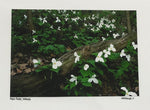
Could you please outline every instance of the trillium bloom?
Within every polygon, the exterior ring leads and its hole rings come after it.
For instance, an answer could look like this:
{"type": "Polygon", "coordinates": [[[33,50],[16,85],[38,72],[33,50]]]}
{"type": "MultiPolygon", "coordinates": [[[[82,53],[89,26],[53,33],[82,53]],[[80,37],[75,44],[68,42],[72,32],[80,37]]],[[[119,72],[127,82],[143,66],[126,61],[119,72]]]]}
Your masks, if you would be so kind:
{"type": "Polygon", "coordinates": [[[104,37],[102,37],[102,40],[105,41],[107,39],[104,37]]]}
{"type": "Polygon", "coordinates": [[[24,15],[24,18],[27,19],[27,15],[24,15]]]}
{"type": "Polygon", "coordinates": [[[56,18],[56,22],[61,22],[59,18],[57,16],[56,18]]]}
{"type": "Polygon", "coordinates": [[[125,93],[125,96],[130,97],[136,97],[138,95],[134,92],[127,92],[129,91],[125,88],[127,87],[121,87],[122,90],[125,91],[126,95],[125,93]]]}
{"type": "Polygon", "coordinates": [[[131,56],[130,55],[126,55],[127,60],[130,61],[131,56]]]}
{"type": "Polygon", "coordinates": [[[52,58],[52,68],[55,69],[56,69],[62,65],[62,62],[58,61],[57,62],[55,58],[52,58]]]}
{"type": "Polygon", "coordinates": [[[101,57],[103,53],[104,52],[100,51],[97,56],[95,60],[95,62],[101,61],[99,62],[104,62],[104,59],[101,57]]]}
{"type": "Polygon", "coordinates": [[[109,54],[110,55],[111,54],[109,50],[108,52],[105,48],[103,51],[105,53],[104,57],[107,58],[109,54]]]}
{"type": "Polygon", "coordinates": [[[124,49],[122,49],[120,55],[120,57],[126,56],[125,52],[124,54],[124,49]]]}
{"type": "Polygon", "coordinates": [[[116,38],[120,35],[117,33],[116,35],[114,32],[113,37],[116,38]]]}
{"type": "Polygon", "coordinates": [[[77,38],[78,40],[78,36],[75,34],[74,38],[77,38]]]}
{"type": "Polygon", "coordinates": [[[115,19],[112,19],[112,23],[116,22],[115,21],[115,19]]]}
{"type": "Polygon", "coordinates": [[[41,61],[36,59],[33,59],[32,61],[34,65],[34,67],[37,67],[41,61]]]}
{"type": "Polygon", "coordinates": [[[80,57],[77,53],[78,52],[74,52],[75,59],[75,63],[77,63],[78,62],[80,57]]]}
{"type": "Polygon", "coordinates": [[[47,23],[46,17],[44,18],[43,19],[43,23],[47,23]]]}
{"type": "Polygon", "coordinates": [[[37,41],[34,37],[33,39],[33,43],[37,42],[37,41]]]}
{"type": "Polygon", "coordinates": [[[96,84],[98,84],[98,81],[95,77],[97,76],[95,74],[90,78],[88,80],[89,83],[94,82],[96,84]]]}
{"type": "Polygon", "coordinates": [[[109,46],[108,50],[111,51],[115,52],[116,50],[113,44],[110,44],[110,48],[109,46]]]}
{"type": "Polygon", "coordinates": [[[37,32],[34,30],[32,30],[32,34],[35,34],[37,32]]]}
{"type": "Polygon", "coordinates": [[[77,77],[73,75],[71,75],[72,79],[71,77],[70,82],[75,82],[75,85],[77,85],[77,77]]]}
{"type": "Polygon", "coordinates": [[[134,43],[136,42],[132,42],[132,44],[135,50],[136,50],[138,46],[136,46],[138,45],[134,43]]]}
{"type": "Polygon", "coordinates": [[[86,71],[89,67],[89,65],[87,64],[84,65],[84,70],[86,71]]]}

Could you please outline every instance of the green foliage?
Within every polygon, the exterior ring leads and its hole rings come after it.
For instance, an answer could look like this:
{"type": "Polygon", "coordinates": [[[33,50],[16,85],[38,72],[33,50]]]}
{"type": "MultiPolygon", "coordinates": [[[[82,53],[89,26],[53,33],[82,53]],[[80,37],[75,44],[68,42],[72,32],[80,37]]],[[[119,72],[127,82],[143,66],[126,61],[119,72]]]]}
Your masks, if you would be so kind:
{"type": "MultiPolygon", "coordinates": [[[[12,51],[12,57],[19,52],[32,56],[41,57],[39,56],[50,57],[59,57],[68,51],[67,48],[72,49],[100,41],[104,36],[108,40],[114,39],[113,34],[119,33],[118,38],[122,37],[122,32],[127,33],[126,22],[126,11],[114,11],[117,13],[113,15],[112,11],[95,11],[85,10],[87,11],[77,10],[12,10],[12,41],[11,45],[12,51]],[[29,16],[29,11],[30,11],[32,16],[29,16]],[[33,42],[33,39],[38,40],[35,42],[33,42]],[[116,22],[112,22],[113,19],[116,22]],[[77,38],[74,38],[76,34],[77,38]],[[102,21],[104,22],[100,25],[102,21]],[[31,21],[31,23],[28,22],[31,21]]],[[[82,55],[80,58],[80,61],[74,64],[74,70],[68,74],[74,74],[77,78],[77,85],[73,82],[69,82],[70,76],[67,77],[66,85],[64,89],[68,95],[75,95],[77,96],[82,95],[86,95],[91,96],[94,94],[84,91],[103,87],[103,83],[101,78],[105,75],[108,74],[112,75],[112,80],[113,78],[118,81],[118,85],[123,86],[124,82],[122,81],[122,77],[126,79],[128,75],[134,76],[138,72],[137,63],[137,52],[132,45],[130,41],[125,49],[125,53],[131,55],[131,61],[127,61],[125,57],[120,58],[120,52],[111,52],[111,56],[110,54],[108,58],[101,57],[104,59],[104,63],[100,62],[95,62],[95,59],[98,53],[92,53],[90,60],[82,59],[82,55]],[[98,84],[87,82],[93,75],[96,75],[96,79],[98,80],[98,84]],[[84,69],[84,65],[86,64],[90,65],[86,72],[84,69]]],[[[45,72],[51,74],[51,80],[53,74],[59,75],[60,68],[54,69],[52,68],[51,64],[47,66],[42,66],[35,70],[36,73],[40,73],[45,72]]],[[[136,29],[136,14],[135,10],[130,12],[131,18],[130,17],[131,23],[133,29],[136,29]]],[[[133,83],[136,84],[138,83],[136,77],[133,83]]]]}

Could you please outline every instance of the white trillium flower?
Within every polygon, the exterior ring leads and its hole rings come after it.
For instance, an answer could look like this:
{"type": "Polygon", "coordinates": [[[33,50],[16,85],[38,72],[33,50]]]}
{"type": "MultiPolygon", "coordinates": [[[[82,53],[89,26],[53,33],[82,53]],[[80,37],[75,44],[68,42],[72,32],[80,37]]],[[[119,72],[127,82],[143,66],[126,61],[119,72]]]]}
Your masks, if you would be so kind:
{"type": "Polygon", "coordinates": [[[120,57],[126,56],[124,49],[122,49],[120,55],[120,57]]]}
{"type": "Polygon", "coordinates": [[[136,50],[138,46],[139,45],[135,44],[135,42],[132,42],[132,44],[135,50],[136,50]]]}
{"type": "Polygon", "coordinates": [[[36,59],[33,59],[32,61],[34,65],[34,67],[37,67],[41,61],[36,59]]]}
{"type": "Polygon", "coordinates": [[[97,56],[95,60],[95,62],[101,61],[99,62],[104,62],[104,59],[101,57],[103,53],[104,52],[100,51],[97,56]]]}
{"type": "Polygon", "coordinates": [[[33,39],[33,43],[37,42],[37,41],[34,37],[33,39]]]}
{"type": "Polygon", "coordinates": [[[116,35],[114,32],[113,36],[115,39],[119,36],[121,36],[117,33],[116,35]]]}
{"type": "Polygon", "coordinates": [[[115,19],[112,19],[112,23],[116,22],[115,21],[115,19]]]}
{"type": "Polygon", "coordinates": [[[136,97],[138,95],[134,92],[128,92],[128,89],[127,91],[126,87],[121,87],[122,90],[125,91],[126,94],[124,95],[127,97],[136,97]]]}
{"type": "Polygon", "coordinates": [[[98,84],[98,81],[95,77],[97,76],[95,74],[90,78],[88,80],[89,83],[94,82],[96,84],[98,84]]]}
{"type": "Polygon", "coordinates": [[[116,50],[113,44],[110,44],[110,48],[109,46],[108,50],[111,51],[115,52],[116,50]]]}
{"type": "Polygon", "coordinates": [[[43,23],[47,23],[46,17],[44,18],[43,19],[43,23]]]}
{"type": "Polygon", "coordinates": [[[77,63],[78,62],[80,57],[77,53],[78,52],[74,52],[75,59],[75,63],[77,63]]]}
{"type": "Polygon", "coordinates": [[[109,54],[110,55],[111,54],[109,50],[108,52],[105,48],[103,51],[105,53],[104,57],[107,58],[109,54]]]}
{"type": "Polygon", "coordinates": [[[105,41],[107,39],[104,37],[102,37],[102,40],[105,41]]]}
{"type": "Polygon", "coordinates": [[[24,15],[24,18],[27,19],[27,15],[24,15]]]}
{"type": "Polygon", "coordinates": [[[62,62],[58,61],[57,62],[55,58],[52,58],[52,65],[53,63],[52,68],[55,69],[56,69],[62,65],[62,62]]]}
{"type": "Polygon", "coordinates": [[[77,77],[73,75],[71,75],[72,79],[71,77],[70,82],[75,82],[75,85],[77,85],[77,77]]]}
{"type": "Polygon", "coordinates": [[[116,14],[115,10],[114,12],[113,10],[112,14],[116,14]]]}
{"type": "Polygon", "coordinates": [[[75,34],[74,38],[77,38],[78,40],[78,36],[75,34]]]}
{"type": "Polygon", "coordinates": [[[41,17],[37,18],[41,21],[44,19],[41,17]]]}
{"type": "Polygon", "coordinates": [[[126,55],[127,60],[130,61],[131,56],[130,55],[126,55]]]}
{"type": "Polygon", "coordinates": [[[37,32],[34,30],[32,30],[32,34],[35,34],[37,32]]]}
{"type": "Polygon", "coordinates": [[[86,71],[89,67],[89,65],[87,64],[84,65],[84,70],[86,71]]]}
{"type": "Polygon", "coordinates": [[[61,22],[59,18],[57,16],[56,18],[56,22],[61,22]]]}

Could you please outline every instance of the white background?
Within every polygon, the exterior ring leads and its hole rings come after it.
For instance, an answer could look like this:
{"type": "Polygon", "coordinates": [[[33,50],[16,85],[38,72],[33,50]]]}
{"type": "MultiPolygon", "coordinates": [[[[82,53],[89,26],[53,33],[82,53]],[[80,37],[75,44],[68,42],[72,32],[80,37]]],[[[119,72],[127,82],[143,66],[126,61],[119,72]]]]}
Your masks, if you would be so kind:
{"type": "Polygon", "coordinates": [[[105,0],[106,1],[98,0],[58,0],[2,0],[0,2],[0,109],[3,110],[78,110],[76,109],[83,110],[121,110],[137,110],[146,109],[146,110],[150,109],[150,70],[149,72],[150,64],[150,48],[149,50],[150,44],[150,11],[149,13],[150,7],[150,1],[148,0],[105,0]],[[64,97],[60,97],[34,98],[30,101],[20,101],[16,100],[14,101],[10,100],[10,63],[11,41],[10,43],[11,35],[11,9],[30,9],[75,9],[98,10],[137,10],[137,19],[138,37],[138,41],[139,69],[140,93],[140,97],[137,97],[133,100],[124,100],[119,97],[69,97],[71,98],[64,97]]]}

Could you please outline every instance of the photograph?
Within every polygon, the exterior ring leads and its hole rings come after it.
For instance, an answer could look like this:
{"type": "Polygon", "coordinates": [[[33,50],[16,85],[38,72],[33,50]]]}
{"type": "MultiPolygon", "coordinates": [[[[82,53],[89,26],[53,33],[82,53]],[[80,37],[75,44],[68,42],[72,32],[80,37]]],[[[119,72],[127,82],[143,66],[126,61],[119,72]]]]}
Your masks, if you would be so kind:
{"type": "Polygon", "coordinates": [[[137,10],[90,10],[48,9],[11,9],[11,51],[10,84],[10,97],[88,97],[95,96],[99,97],[118,96],[128,98],[140,97],[139,88],[138,57],[137,14],[137,10]]]}

